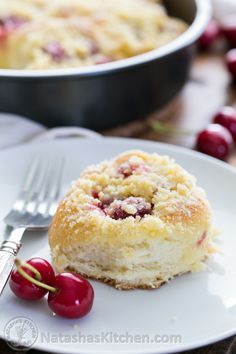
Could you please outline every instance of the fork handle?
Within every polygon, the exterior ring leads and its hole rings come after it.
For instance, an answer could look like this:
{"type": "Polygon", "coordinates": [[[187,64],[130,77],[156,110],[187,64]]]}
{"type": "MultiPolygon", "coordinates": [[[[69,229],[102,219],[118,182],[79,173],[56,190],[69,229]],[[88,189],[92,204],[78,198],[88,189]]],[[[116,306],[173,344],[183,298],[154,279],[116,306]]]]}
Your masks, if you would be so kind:
{"type": "Polygon", "coordinates": [[[2,243],[0,250],[0,297],[1,295],[10,275],[14,265],[15,258],[18,253],[21,246],[21,243],[8,240],[7,240],[2,243]]]}

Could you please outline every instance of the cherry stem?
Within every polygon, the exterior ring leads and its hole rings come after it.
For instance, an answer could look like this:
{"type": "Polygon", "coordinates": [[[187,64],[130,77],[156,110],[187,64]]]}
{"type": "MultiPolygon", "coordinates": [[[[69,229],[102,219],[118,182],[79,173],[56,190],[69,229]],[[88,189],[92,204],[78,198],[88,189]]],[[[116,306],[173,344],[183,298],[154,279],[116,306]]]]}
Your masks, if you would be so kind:
{"type": "Polygon", "coordinates": [[[173,126],[171,126],[163,122],[157,121],[152,121],[149,123],[151,128],[158,133],[162,135],[171,136],[189,136],[196,135],[197,132],[195,131],[180,129],[173,126]]]}
{"type": "MultiPolygon", "coordinates": [[[[29,265],[28,263],[22,262],[18,259],[16,259],[15,262],[16,267],[19,274],[23,276],[22,277],[34,284],[49,291],[54,292],[58,291],[58,289],[42,282],[32,277],[23,270],[22,267],[25,267],[25,264],[29,265]]],[[[28,269],[32,270],[31,268],[28,269]]],[[[32,268],[36,269],[33,267],[32,267],[32,268]]],[[[40,276],[41,278],[41,275],[40,276]]]]}
{"type": "Polygon", "coordinates": [[[34,267],[28,263],[23,261],[21,261],[21,267],[27,268],[28,269],[35,274],[36,280],[41,281],[42,278],[40,272],[34,267]]]}

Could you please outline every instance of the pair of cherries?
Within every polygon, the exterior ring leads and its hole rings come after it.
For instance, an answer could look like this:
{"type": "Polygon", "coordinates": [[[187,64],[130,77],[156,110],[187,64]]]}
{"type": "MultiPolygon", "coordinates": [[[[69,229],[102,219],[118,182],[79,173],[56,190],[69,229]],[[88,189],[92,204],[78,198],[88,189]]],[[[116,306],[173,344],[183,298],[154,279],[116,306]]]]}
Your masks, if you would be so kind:
{"type": "Polygon", "coordinates": [[[25,300],[38,300],[43,298],[48,292],[48,296],[47,300],[49,308],[56,314],[62,317],[69,318],[79,318],[88,314],[93,306],[94,294],[93,288],[89,282],[79,275],[71,272],[60,273],[55,275],[54,271],[50,263],[44,259],[40,258],[33,258],[24,263],[19,260],[16,260],[16,268],[12,271],[9,283],[11,289],[16,296],[25,300]]]}
{"type": "Polygon", "coordinates": [[[230,107],[223,107],[216,115],[213,120],[213,124],[210,124],[207,128],[200,132],[197,138],[197,149],[202,152],[219,159],[223,160],[227,159],[229,155],[232,151],[234,141],[236,144],[236,108],[228,106],[230,107]]]}

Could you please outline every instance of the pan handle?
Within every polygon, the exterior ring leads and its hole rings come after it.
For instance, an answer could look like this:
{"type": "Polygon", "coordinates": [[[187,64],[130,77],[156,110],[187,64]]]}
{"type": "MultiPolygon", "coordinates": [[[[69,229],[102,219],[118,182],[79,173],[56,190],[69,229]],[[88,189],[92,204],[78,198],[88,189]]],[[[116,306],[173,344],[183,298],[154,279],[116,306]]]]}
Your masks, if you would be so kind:
{"type": "Polygon", "coordinates": [[[40,134],[32,139],[32,142],[45,141],[53,140],[57,139],[74,138],[84,138],[101,139],[102,135],[96,132],[89,129],[78,127],[61,127],[57,128],[54,128],[44,132],[40,134]]]}

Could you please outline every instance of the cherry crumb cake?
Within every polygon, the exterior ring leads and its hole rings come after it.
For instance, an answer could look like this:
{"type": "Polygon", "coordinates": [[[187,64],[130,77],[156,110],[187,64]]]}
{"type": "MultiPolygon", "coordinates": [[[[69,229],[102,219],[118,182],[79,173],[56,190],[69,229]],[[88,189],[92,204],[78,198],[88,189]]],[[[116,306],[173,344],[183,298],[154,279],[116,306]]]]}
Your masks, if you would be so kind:
{"type": "Polygon", "coordinates": [[[56,267],[59,271],[71,270],[89,278],[97,279],[121,289],[148,288],[157,288],[177,275],[202,269],[203,262],[213,250],[211,243],[212,236],[211,217],[211,209],[203,190],[197,186],[195,178],[168,157],[136,151],[130,151],[122,154],[112,160],[88,167],[74,184],[59,206],[52,223],[49,234],[49,238],[52,255],[56,267]]]}
{"type": "Polygon", "coordinates": [[[13,69],[48,69],[69,68],[106,63],[130,57],[150,51],[168,43],[175,39],[187,30],[188,26],[182,20],[170,17],[161,2],[153,0],[20,0],[0,0],[0,68],[13,69]]]}

